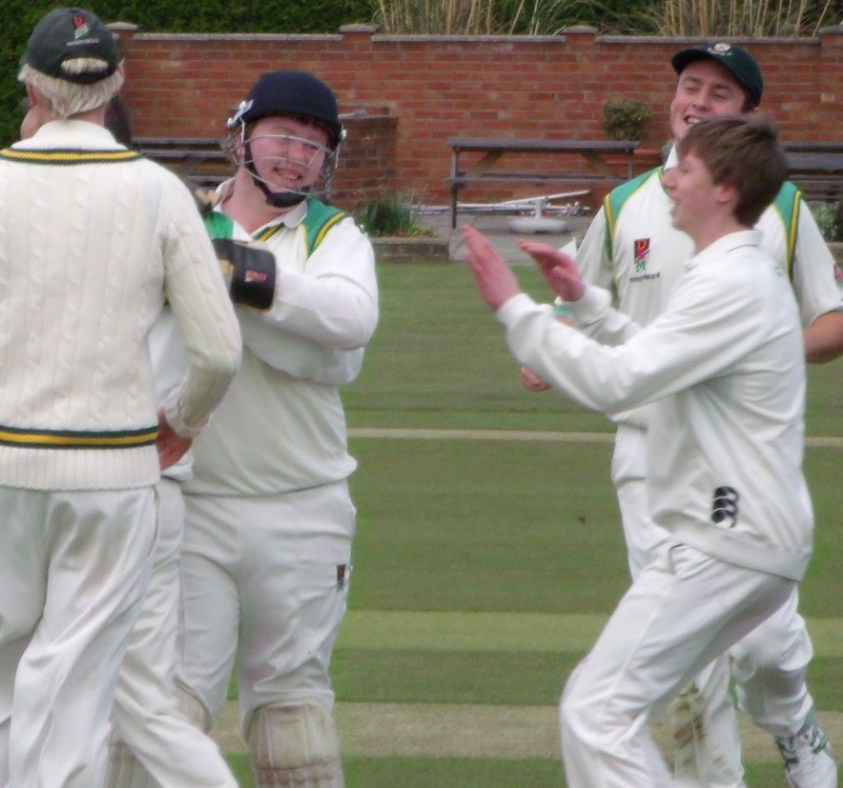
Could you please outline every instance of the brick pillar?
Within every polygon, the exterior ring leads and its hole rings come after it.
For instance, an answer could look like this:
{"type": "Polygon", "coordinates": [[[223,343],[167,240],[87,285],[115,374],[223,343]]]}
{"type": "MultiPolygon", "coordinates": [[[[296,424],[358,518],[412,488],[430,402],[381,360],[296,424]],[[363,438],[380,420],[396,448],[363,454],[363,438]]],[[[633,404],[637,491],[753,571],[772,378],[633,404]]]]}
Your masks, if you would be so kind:
{"type": "Polygon", "coordinates": [[[843,25],[822,28],[819,33],[820,43],[820,53],[819,102],[822,109],[822,137],[829,139],[839,138],[840,130],[843,126],[843,25]]]}

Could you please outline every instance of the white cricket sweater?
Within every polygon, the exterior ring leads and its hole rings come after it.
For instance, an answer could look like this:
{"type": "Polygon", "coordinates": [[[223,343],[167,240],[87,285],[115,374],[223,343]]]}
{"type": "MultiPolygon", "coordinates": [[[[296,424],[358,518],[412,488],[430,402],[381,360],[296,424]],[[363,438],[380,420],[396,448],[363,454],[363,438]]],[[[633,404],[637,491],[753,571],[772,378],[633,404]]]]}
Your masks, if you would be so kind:
{"type": "MultiPolygon", "coordinates": [[[[225,399],[208,428],[193,444],[194,476],[183,485],[184,493],[237,496],[273,495],[321,486],[346,479],[356,468],[356,461],[348,454],[346,422],[339,387],[354,380],[360,369],[364,350],[378,323],[378,292],[372,244],[349,217],[332,226],[314,252],[308,255],[303,221],[308,207],[304,202],[252,235],[274,254],[278,266],[274,305],[266,313],[244,306],[236,307],[244,340],[243,363],[225,399]]],[[[249,234],[235,223],[234,238],[250,240],[249,234]]]]}
{"type": "Polygon", "coordinates": [[[147,338],[166,296],[185,334],[191,369],[163,405],[172,428],[186,437],[197,434],[224,393],[239,363],[240,339],[237,323],[210,243],[189,191],[174,175],[115,142],[108,130],[85,121],[46,123],[34,136],[0,153],[0,375],[0,485],[38,489],[120,489],[151,485],[160,477],[156,448],[157,418],[147,338]]]}
{"type": "Polygon", "coordinates": [[[508,300],[497,313],[506,328],[510,347],[521,362],[583,406],[611,413],[649,403],[646,448],[650,504],[654,521],[679,539],[720,560],[797,580],[802,578],[811,556],[813,527],[812,510],[802,471],[805,369],[801,327],[792,291],[779,265],[758,247],[759,235],[755,230],[726,235],[686,263],[685,271],[662,314],[641,330],[625,316],[611,309],[609,292],[592,287],[571,307],[578,325],[603,326],[602,340],[616,345],[601,344],[555,319],[550,306],[538,306],[524,294],[508,300]]]}

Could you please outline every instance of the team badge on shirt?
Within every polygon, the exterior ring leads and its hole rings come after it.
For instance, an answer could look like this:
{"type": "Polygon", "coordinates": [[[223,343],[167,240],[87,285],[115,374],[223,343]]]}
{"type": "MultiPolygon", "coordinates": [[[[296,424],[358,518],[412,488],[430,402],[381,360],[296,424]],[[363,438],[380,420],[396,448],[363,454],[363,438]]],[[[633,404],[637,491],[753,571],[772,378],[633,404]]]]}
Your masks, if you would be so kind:
{"type": "Polygon", "coordinates": [[[648,237],[643,239],[636,239],[634,242],[634,267],[636,272],[642,272],[646,270],[646,268],[650,253],[650,240],[648,237]]]}

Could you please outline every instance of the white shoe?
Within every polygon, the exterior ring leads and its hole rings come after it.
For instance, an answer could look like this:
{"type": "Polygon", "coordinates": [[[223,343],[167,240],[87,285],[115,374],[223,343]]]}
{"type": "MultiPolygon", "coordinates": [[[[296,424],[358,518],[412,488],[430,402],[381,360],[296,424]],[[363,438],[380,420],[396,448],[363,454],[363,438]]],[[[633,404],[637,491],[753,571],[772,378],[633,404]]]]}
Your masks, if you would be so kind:
{"type": "Polygon", "coordinates": [[[788,737],[776,737],[776,743],[782,756],[787,780],[790,788],[837,788],[837,764],[832,752],[826,735],[817,723],[813,722],[797,735],[788,737]]]}

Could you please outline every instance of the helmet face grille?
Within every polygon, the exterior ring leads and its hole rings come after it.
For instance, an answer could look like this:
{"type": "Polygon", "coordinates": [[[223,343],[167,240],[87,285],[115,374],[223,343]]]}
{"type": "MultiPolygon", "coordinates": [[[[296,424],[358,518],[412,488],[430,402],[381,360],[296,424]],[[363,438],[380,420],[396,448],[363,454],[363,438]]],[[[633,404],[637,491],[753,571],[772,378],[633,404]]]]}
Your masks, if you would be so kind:
{"type": "Polygon", "coordinates": [[[284,206],[295,204],[308,196],[324,200],[330,199],[331,184],[337,167],[339,150],[335,148],[329,148],[289,134],[263,134],[258,137],[249,137],[249,129],[253,127],[241,119],[234,125],[229,122],[228,146],[231,157],[237,167],[243,166],[250,174],[253,180],[264,193],[271,205],[284,206]],[[260,161],[270,161],[282,165],[282,169],[287,169],[293,166],[312,166],[317,156],[323,155],[323,163],[314,182],[299,189],[283,188],[271,183],[258,174],[257,165],[258,159],[253,156],[251,143],[256,140],[272,138],[288,144],[285,153],[283,144],[279,152],[270,157],[261,156],[260,161]],[[296,156],[291,155],[294,147],[297,151],[296,156]]]}

